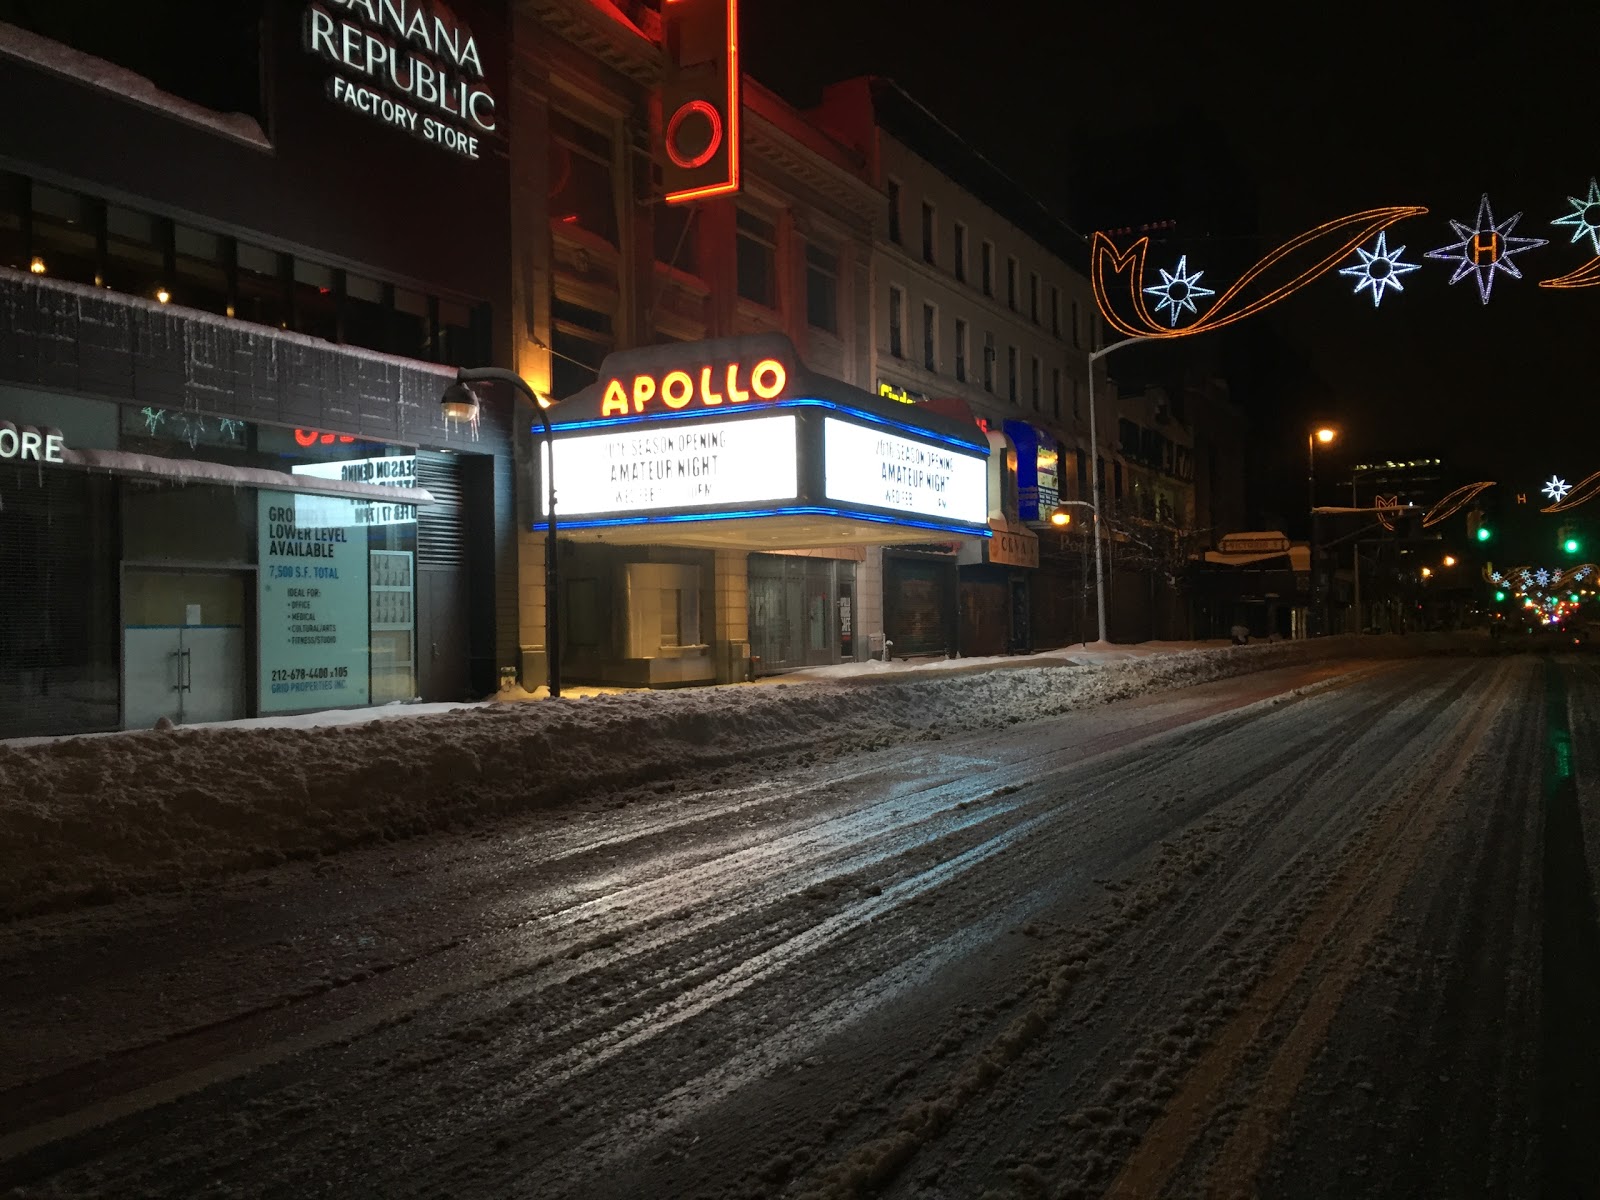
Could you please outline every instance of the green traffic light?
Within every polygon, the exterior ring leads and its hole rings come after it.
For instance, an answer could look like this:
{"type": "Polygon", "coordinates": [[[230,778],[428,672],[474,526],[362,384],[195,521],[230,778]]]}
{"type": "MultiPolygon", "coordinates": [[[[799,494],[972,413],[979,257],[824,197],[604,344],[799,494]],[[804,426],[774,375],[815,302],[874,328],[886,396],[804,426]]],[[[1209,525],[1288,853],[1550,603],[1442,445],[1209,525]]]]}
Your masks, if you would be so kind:
{"type": "Polygon", "coordinates": [[[1578,553],[1580,546],[1578,539],[1574,538],[1568,538],[1564,543],[1564,551],[1569,554],[1574,554],[1578,553]]]}
{"type": "Polygon", "coordinates": [[[1576,594],[1570,594],[1569,598],[1571,602],[1576,603],[1579,601],[1579,596],[1576,594]]]}
{"type": "Polygon", "coordinates": [[[1496,601],[1504,601],[1506,598],[1506,593],[1502,590],[1496,590],[1495,597],[1496,601]]]}
{"type": "Polygon", "coordinates": [[[1491,532],[1487,527],[1481,526],[1476,530],[1476,539],[1480,542],[1485,542],[1491,539],[1491,532]]]}

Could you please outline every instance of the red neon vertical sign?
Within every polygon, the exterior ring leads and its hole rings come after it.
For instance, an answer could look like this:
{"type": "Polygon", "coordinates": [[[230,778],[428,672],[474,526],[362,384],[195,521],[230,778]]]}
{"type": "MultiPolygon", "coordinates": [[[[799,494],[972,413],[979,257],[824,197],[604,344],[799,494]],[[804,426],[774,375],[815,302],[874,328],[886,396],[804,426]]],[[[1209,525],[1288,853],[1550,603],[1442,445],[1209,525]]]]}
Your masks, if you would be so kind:
{"type": "Polygon", "coordinates": [[[663,197],[667,203],[682,203],[738,192],[741,187],[741,73],[738,51],[738,0],[668,0],[666,13],[673,52],[679,56],[671,80],[662,90],[662,136],[668,164],[669,188],[663,197]],[[721,5],[724,24],[716,54],[702,58],[692,48],[686,53],[682,43],[705,31],[700,23],[715,19],[715,8],[721,5]],[[675,21],[682,32],[687,25],[687,39],[673,39],[671,33],[675,21]],[[681,186],[671,187],[674,178],[681,186]]]}

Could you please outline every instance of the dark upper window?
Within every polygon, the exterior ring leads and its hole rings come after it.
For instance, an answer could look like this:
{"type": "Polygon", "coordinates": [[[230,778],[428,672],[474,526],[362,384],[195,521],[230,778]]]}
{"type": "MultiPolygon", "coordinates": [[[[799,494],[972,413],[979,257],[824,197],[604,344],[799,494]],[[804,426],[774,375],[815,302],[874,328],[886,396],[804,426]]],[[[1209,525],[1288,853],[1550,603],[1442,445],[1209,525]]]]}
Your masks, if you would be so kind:
{"type": "Polygon", "coordinates": [[[967,231],[966,226],[960,223],[955,223],[953,230],[953,261],[952,266],[955,279],[960,282],[965,282],[967,278],[967,231]]]}
{"type": "Polygon", "coordinates": [[[1030,273],[1029,285],[1030,319],[1037,325],[1040,320],[1040,281],[1037,273],[1030,273]]]}
{"type": "Polygon", "coordinates": [[[933,206],[925,200],[921,206],[922,236],[922,256],[924,261],[930,264],[935,263],[935,212],[933,206]]]}
{"type": "Polygon", "coordinates": [[[904,356],[903,318],[904,294],[900,288],[890,287],[890,311],[889,316],[890,354],[898,359],[904,356]]]}
{"type": "Polygon", "coordinates": [[[896,180],[887,180],[888,224],[888,234],[890,241],[896,244],[902,244],[901,215],[900,211],[901,205],[900,186],[896,180]]]}
{"type": "Polygon", "coordinates": [[[986,333],[983,352],[983,387],[992,394],[995,390],[995,383],[994,379],[996,356],[995,336],[991,333],[986,333]]]}
{"type": "Polygon", "coordinates": [[[1014,404],[1018,403],[1019,387],[1019,354],[1016,346],[1008,346],[1008,399],[1014,404]]]}
{"type": "Polygon", "coordinates": [[[994,246],[988,242],[983,242],[981,249],[981,281],[983,294],[988,297],[994,297],[994,246]]]}
{"type": "Polygon", "coordinates": [[[0,0],[0,21],[20,27],[139,74],[165,92],[220,113],[241,113],[264,121],[261,60],[262,3],[258,0],[219,4],[212,0],[163,0],[159,3],[134,3],[129,0],[0,0]],[[203,36],[203,52],[197,52],[197,37],[203,36]]]}
{"type": "Polygon", "coordinates": [[[937,311],[933,305],[923,304],[923,359],[925,369],[931,372],[937,371],[936,337],[937,311]]]}
{"type": "Polygon", "coordinates": [[[955,320],[954,349],[954,370],[956,379],[963,382],[967,381],[968,375],[967,361],[968,349],[968,326],[966,321],[958,318],[955,320]]]}
{"type": "Polygon", "coordinates": [[[696,205],[658,205],[653,211],[654,254],[656,261],[691,274],[698,274],[697,224],[694,216],[699,210],[696,205]]]}
{"type": "Polygon", "coordinates": [[[742,297],[770,308],[776,308],[776,231],[774,225],[741,208],[737,215],[737,262],[738,294],[742,297]]]}
{"type": "Polygon", "coordinates": [[[550,219],[553,225],[584,230],[615,246],[618,240],[616,198],[612,180],[612,143],[610,138],[559,112],[551,112],[549,122],[550,219]]]}
{"type": "Polygon", "coordinates": [[[1051,286],[1050,294],[1051,332],[1058,338],[1061,334],[1061,322],[1060,291],[1058,287],[1051,286]]]}
{"type": "Polygon", "coordinates": [[[1007,258],[1007,299],[1008,307],[1014,311],[1018,310],[1019,282],[1018,261],[1014,258],[1007,258]]]}
{"type": "Polygon", "coordinates": [[[551,382],[553,395],[560,400],[595,382],[601,362],[614,346],[613,319],[609,313],[558,298],[552,304],[552,337],[551,382]]]}
{"type": "Polygon", "coordinates": [[[808,245],[806,251],[806,288],[808,325],[833,333],[838,332],[837,300],[839,268],[839,256],[822,246],[808,245]]]}

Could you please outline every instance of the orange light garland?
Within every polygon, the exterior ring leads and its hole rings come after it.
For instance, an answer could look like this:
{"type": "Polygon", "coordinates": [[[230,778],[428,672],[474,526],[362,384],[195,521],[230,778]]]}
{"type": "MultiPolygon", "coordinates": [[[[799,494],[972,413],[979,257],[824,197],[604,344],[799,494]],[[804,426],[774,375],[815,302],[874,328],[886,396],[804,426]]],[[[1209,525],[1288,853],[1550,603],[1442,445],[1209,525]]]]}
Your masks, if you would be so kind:
{"type": "Polygon", "coordinates": [[[1596,257],[1575,270],[1553,279],[1540,281],[1538,286],[1543,288],[1566,289],[1600,286],[1600,257],[1596,257]]]}
{"type": "Polygon", "coordinates": [[[1121,252],[1103,232],[1094,233],[1091,248],[1091,279],[1097,305],[1106,323],[1126,336],[1155,339],[1176,338],[1223,327],[1257,313],[1334,268],[1373,235],[1406,218],[1427,213],[1425,206],[1398,206],[1365,211],[1327,222],[1285,243],[1251,267],[1196,320],[1180,328],[1163,328],[1152,316],[1141,293],[1150,238],[1140,237],[1121,252]],[[1288,256],[1317,241],[1336,237],[1333,247],[1313,265],[1265,295],[1227,312],[1241,291],[1288,256]],[[1110,300],[1110,276],[1127,275],[1128,293],[1137,321],[1128,321],[1113,310],[1110,300]]]}
{"type": "Polygon", "coordinates": [[[1480,492],[1494,485],[1494,481],[1482,481],[1466,485],[1449,493],[1428,510],[1422,521],[1422,526],[1426,528],[1438,523],[1457,513],[1480,492]]]}

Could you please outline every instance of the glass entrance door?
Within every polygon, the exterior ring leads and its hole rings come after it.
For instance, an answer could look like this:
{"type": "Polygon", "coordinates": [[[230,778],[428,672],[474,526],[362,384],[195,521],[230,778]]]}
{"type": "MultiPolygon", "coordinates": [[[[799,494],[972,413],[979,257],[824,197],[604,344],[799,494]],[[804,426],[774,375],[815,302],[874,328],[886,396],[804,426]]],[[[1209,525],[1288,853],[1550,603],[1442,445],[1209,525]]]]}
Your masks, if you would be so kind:
{"type": "Polygon", "coordinates": [[[238,719],[247,715],[247,638],[245,617],[246,575],[230,572],[128,568],[123,575],[123,726],[128,729],[149,728],[164,716],[176,724],[238,719]]]}

